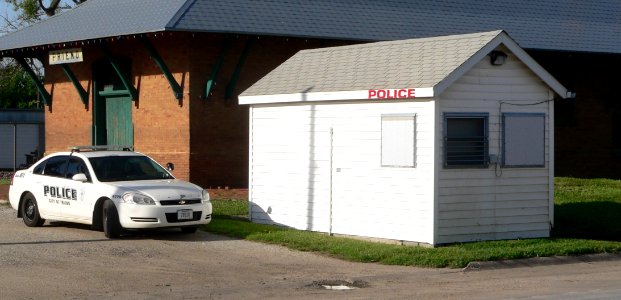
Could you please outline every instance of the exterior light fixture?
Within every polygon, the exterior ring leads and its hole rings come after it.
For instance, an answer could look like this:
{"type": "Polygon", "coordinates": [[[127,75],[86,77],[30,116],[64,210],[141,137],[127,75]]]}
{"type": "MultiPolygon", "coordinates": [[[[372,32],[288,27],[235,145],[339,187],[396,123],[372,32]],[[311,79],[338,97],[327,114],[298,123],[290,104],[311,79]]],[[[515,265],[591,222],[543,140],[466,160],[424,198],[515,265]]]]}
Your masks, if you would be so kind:
{"type": "Polygon", "coordinates": [[[493,65],[498,66],[502,65],[506,62],[507,56],[507,54],[502,51],[492,51],[490,54],[490,63],[493,65]]]}

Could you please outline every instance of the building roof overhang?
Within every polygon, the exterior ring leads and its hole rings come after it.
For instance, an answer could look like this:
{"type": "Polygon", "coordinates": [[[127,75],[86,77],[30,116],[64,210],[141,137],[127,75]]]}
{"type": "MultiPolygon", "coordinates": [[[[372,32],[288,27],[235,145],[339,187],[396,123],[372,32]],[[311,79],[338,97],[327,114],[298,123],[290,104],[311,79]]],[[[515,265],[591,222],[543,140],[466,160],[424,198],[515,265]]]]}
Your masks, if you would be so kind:
{"type": "Polygon", "coordinates": [[[76,7],[33,25],[0,37],[0,54],[8,56],[38,49],[57,48],[94,41],[161,32],[203,32],[223,34],[234,34],[365,41],[394,40],[479,32],[502,28],[510,32],[523,48],[565,51],[610,53],[621,53],[621,27],[617,25],[621,9],[616,0],[589,2],[557,0],[541,1],[534,4],[529,2],[480,0],[464,1],[442,0],[435,1],[391,0],[382,1],[364,0],[354,2],[346,0],[295,1],[277,0],[90,0],[76,7]]]}

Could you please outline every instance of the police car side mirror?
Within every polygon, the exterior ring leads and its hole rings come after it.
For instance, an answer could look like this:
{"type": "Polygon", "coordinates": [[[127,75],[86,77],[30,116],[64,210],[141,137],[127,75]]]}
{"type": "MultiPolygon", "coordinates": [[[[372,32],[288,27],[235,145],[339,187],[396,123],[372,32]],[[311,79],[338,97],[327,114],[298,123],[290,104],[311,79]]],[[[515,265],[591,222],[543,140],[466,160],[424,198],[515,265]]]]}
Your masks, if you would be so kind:
{"type": "Polygon", "coordinates": [[[87,182],[88,180],[85,174],[81,173],[77,174],[75,174],[72,178],[72,180],[77,181],[83,182],[87,182]]]}
{"type": "Polygon", "coordinates": [[[167,170],[169,171],[173,171],[174,169],[174,164],[170,162],[168,162],[167,165],[167,170]]]}

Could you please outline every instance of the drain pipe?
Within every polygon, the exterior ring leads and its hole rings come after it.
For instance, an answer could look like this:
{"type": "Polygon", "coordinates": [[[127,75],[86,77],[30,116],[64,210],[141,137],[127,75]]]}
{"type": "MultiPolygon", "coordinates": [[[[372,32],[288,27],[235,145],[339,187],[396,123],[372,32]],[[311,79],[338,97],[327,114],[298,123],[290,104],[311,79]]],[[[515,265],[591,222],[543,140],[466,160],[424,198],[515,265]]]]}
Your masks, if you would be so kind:
{"type": "Polygon", "coordinates": [[[332,222],[333,206],[332,208],[333,202],[333,197],[332,193],[333,187],[333,138],[334,132],[333,134],[333,129],[331,126],[330,131],[330,154],[329,165],[330,169],[329,188],[329,227],[328,232],[331,237],[332,233],[332,222]]]}
{"type": "Polygon", "coordinates": [[[17,172],[16,171],[17,163],[17,124],[15,123],[13,123],[13,138],[14,136],[13,143],[13,173],[17,172]]]}

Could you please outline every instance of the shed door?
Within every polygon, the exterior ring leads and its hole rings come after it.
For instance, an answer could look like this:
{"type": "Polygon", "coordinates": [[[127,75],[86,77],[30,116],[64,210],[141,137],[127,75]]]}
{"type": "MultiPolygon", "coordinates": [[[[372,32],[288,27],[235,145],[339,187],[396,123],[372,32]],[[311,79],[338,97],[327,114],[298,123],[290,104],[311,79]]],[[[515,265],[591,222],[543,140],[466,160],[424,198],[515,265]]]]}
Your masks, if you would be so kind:
{"type": "Polygon", "coordinates": [[[110,96],[105,97],[106,107],[106,127],[107,145],[126,145],[130,146],[133,145],[133,128],[131,106],[131,98],[127,96],[110,96]]]}

